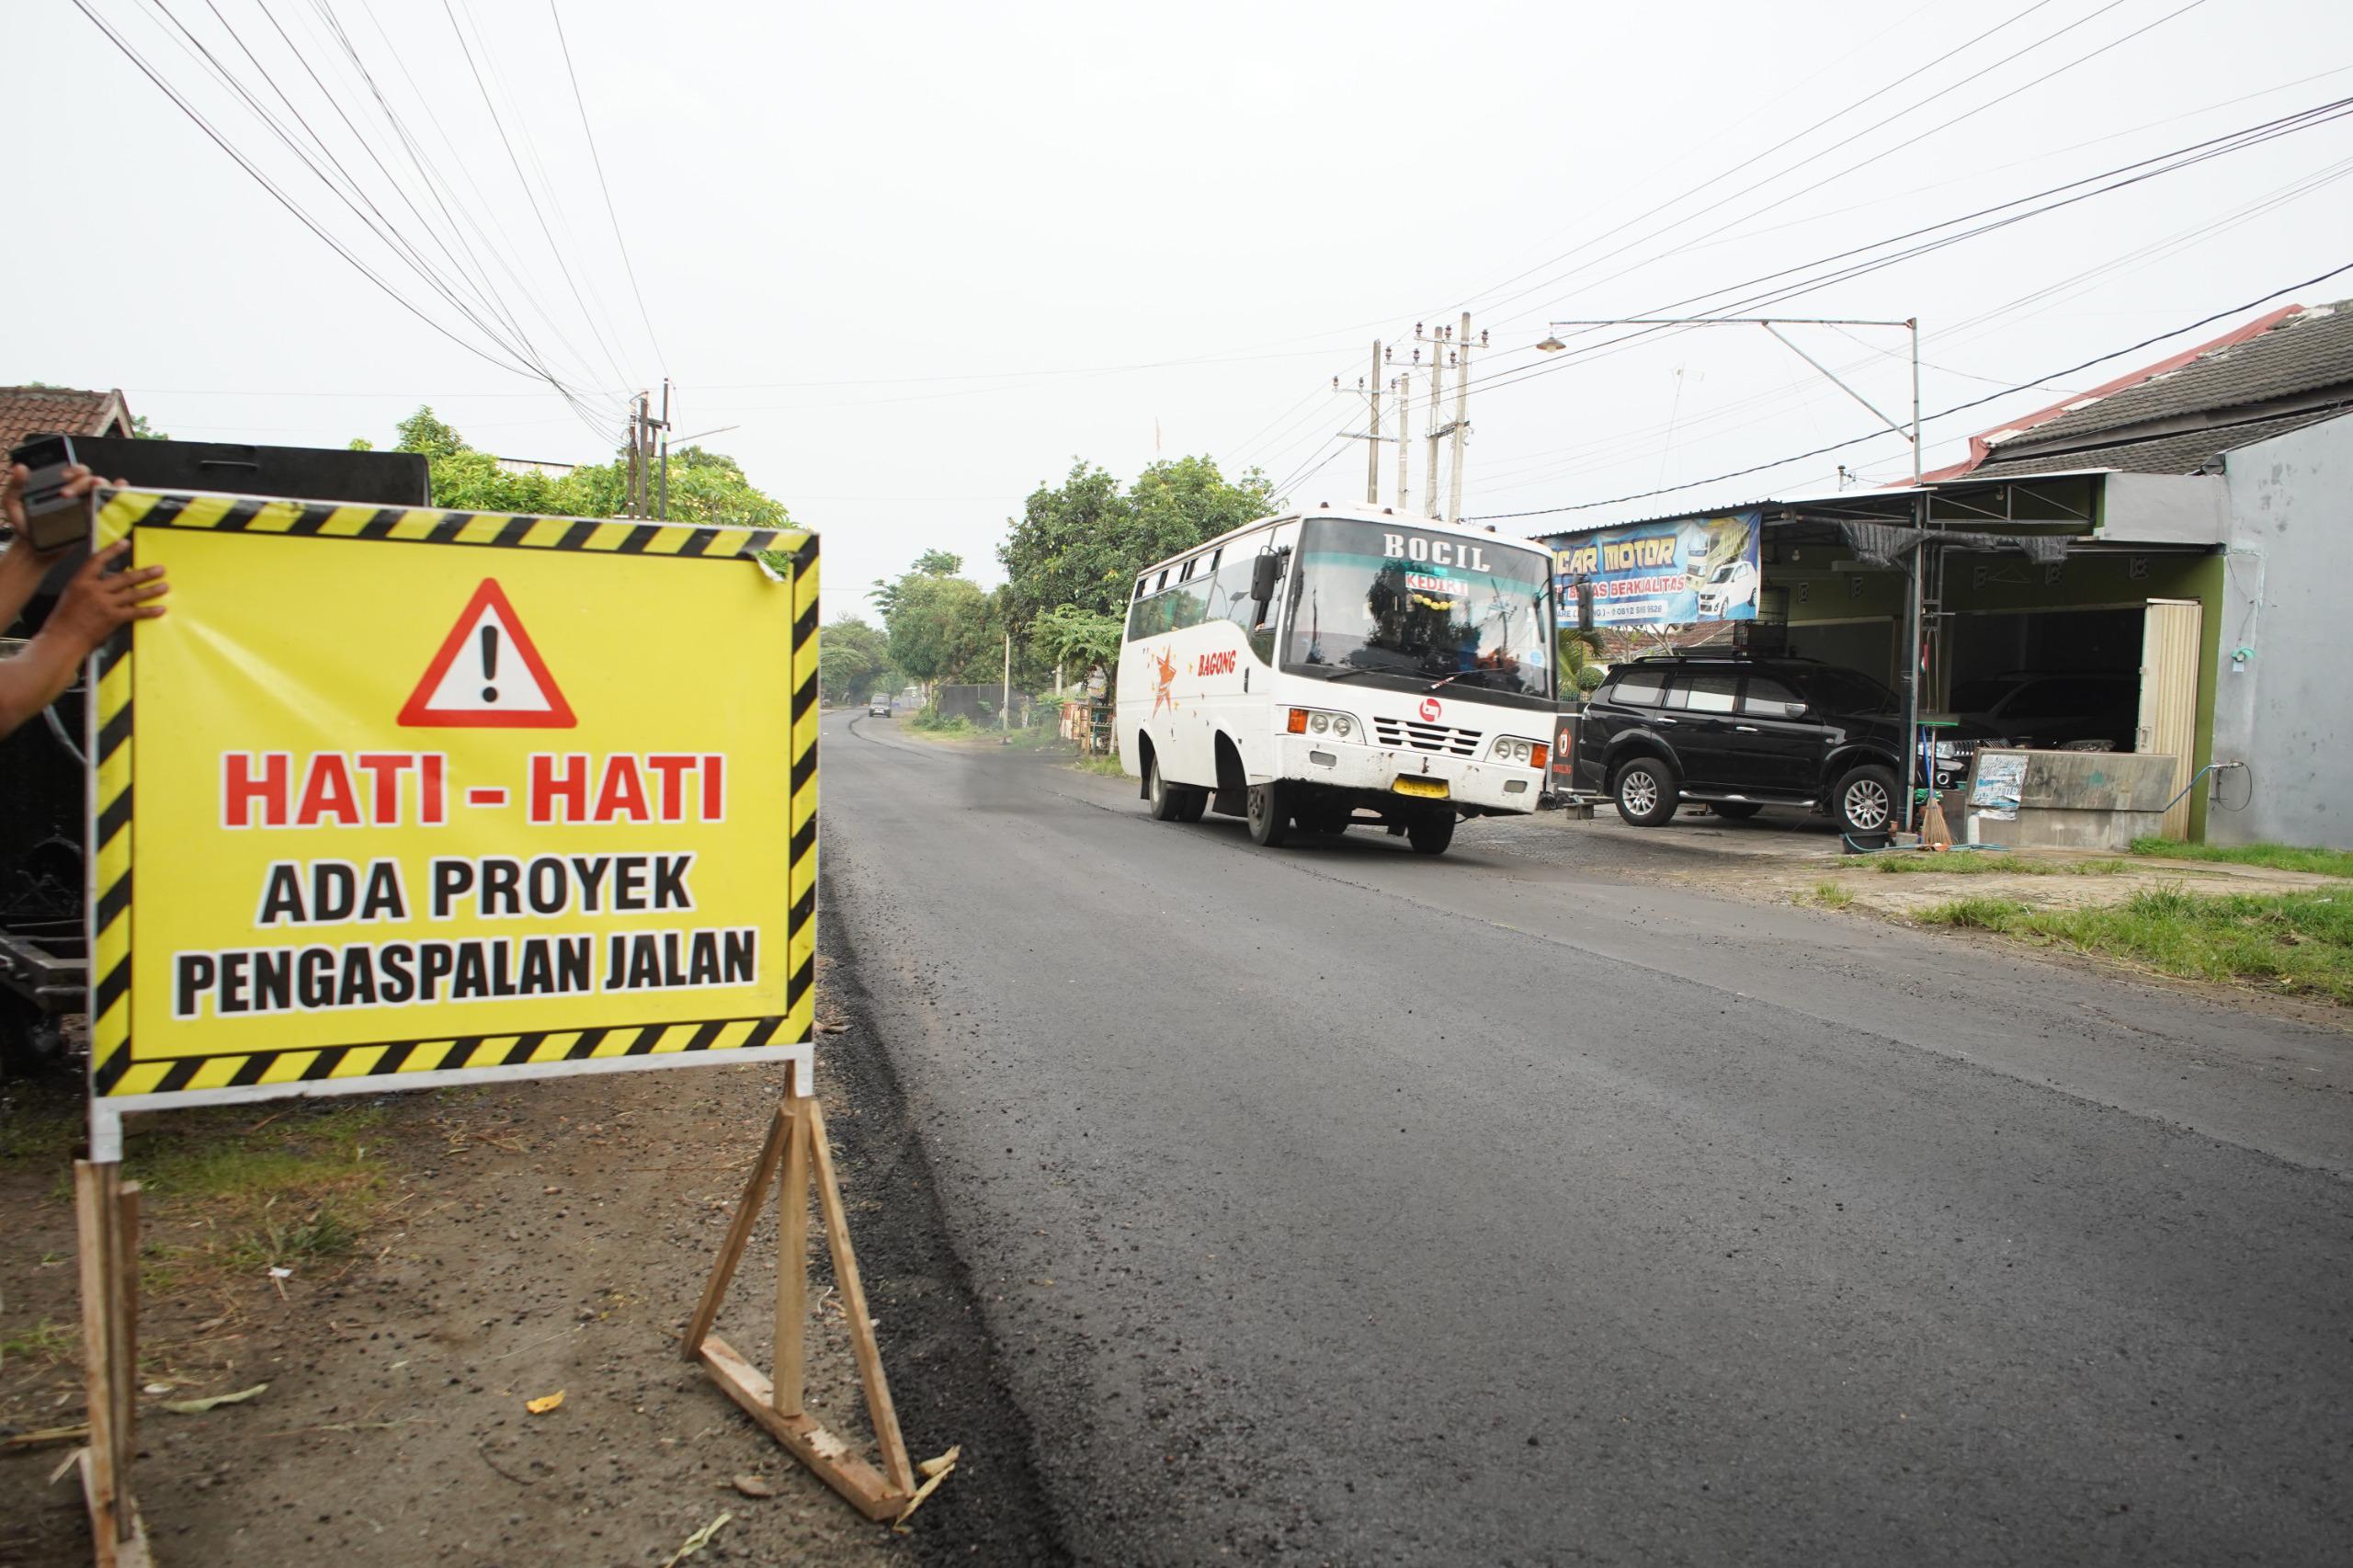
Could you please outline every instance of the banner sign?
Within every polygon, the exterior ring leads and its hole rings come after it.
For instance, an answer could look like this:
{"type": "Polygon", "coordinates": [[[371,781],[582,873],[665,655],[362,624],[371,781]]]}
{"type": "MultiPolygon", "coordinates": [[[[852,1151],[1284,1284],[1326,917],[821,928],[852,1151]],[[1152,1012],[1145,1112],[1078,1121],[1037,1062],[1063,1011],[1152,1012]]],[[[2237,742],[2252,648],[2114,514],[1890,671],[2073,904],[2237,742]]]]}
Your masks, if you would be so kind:
{"type": "Polygon", "coordinates": [[[120,1109],[620,1069],[807,1057],[814,1003],[817,540],[808,532],[530,517],[118,491],[100,508],[99,541],[131,537],[135,563],[168,569],[168,614],[122,632],[94,660],[90,1080],[94,1102],[120,1109]]]}
{"type": "Polygon", "coordinates": [[[1598,627],[1674,627],[1755,618],[1761,578],[1759,513],[1746,512],[1710,517],[1657,521],[1592,531],[1548,536],[1543,540],[1552,551],[1561,623],[1574,624],[1579,579],[1589,580],[1593,597],[1593,624],[1598,627]]]}

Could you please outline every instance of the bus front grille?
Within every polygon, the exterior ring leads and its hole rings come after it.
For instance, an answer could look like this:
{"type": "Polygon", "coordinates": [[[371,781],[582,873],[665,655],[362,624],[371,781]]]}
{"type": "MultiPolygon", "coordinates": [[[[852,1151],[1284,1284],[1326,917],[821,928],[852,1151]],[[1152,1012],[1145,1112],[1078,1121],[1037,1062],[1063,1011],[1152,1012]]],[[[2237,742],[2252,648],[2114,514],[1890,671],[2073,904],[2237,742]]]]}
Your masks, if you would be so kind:
{"type": "Polygon", "coordinates": [[[1416,722],[1375,718],[1372,724],[1378,744],[1467,758],[1474,756],[1482,732],[1416,722]]]}

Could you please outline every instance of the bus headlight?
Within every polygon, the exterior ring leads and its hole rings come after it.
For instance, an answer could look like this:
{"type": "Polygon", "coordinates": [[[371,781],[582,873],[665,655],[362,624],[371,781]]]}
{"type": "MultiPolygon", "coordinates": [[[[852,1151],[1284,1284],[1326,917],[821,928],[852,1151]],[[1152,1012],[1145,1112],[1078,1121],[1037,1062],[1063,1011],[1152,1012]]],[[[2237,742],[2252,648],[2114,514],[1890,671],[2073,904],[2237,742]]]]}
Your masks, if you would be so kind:
{"type": "Polygon", "coordinates": [[[1287,710],[1286,731],[1291,734],[1329,735],[1339,740],[1351,740],[1362,732],[1361,722],[1351,715],[1325,710],[1292,708],[1287,710]]]}
{"type": "Polygon", "coordinates": [[[1497,737],[1491,748],[1491,759],[1500,764],[1543,768],[1549,761],[1550,747],[1547,744],[1514,737],[1497,737]]]}

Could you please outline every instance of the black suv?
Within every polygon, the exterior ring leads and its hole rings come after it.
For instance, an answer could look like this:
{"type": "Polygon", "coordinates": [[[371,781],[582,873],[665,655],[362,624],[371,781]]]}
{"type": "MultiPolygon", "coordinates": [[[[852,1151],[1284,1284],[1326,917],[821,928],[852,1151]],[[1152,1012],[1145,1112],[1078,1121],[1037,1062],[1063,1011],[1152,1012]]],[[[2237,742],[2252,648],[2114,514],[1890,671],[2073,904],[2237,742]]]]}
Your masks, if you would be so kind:
{"type": "Polygon", "coordinates": [[[1744,820],[1768,804],[1826,812],[1849,834],[1876,834],[1889,830],[1897,814],[1902,726],[1898,700],[1883,686],[1858,673],[1806,660],[1722,655],[1677,655],[1640,659],[1617,666],[1579,720],[1573,776],[1578,790],[1609,794],[1627,823],[1645,826],[1665,824],[1682,800],[1706,803],[1719,816],[1744,820]]]}

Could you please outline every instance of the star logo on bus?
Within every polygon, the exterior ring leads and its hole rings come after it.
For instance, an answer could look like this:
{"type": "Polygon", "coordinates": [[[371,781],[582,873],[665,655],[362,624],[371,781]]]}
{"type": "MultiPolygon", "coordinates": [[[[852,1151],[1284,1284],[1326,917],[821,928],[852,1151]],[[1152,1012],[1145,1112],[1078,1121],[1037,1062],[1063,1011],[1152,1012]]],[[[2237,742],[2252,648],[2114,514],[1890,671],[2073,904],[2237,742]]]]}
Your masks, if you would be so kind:
{"type": "Polygon", "coordinates": [[[1153,716],[1156,716],[1165,705],[1172,713],[1178,709],[1172,688],[1177,671],[1173,655],[1164,650],[1154,652],[1150,655],[1154,665],[1154,677],[1155,685],[1153,716]]]}

